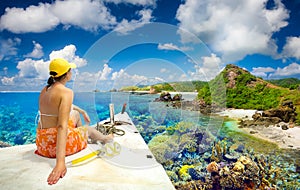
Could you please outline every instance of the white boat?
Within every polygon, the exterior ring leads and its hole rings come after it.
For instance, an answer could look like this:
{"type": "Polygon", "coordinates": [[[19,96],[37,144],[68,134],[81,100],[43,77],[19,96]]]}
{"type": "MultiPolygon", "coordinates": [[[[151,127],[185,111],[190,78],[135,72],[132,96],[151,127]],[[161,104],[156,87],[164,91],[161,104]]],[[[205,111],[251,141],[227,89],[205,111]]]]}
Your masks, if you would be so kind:
{"type": "MultiPolygon", "coordinates": [[[[0,149],[0,173],[0,188],[4,190],[28,189],[32,190],[36,189],[75,190],[79,189],[96,190],[175,190],[172,183],[168,177],[162,165],[157,162],[127,113],[125,112],[114,115],[114,121],[123,121],[125,123],[116,127],[125,131],[125,135],[121,136],[115,135],[114,143],[108,144],[112,146],[117,145],[118,152],[113,155],[105,154],[101,156],[92,156],[99,148],[101,152],[105,148],[95,144],[89,144],[87,148],[76,154],[66,157],[66,162],[71,165],[72,161],[78,161],[78,158],[82,158],[93,157],[74,166],[68,166],[66,176],[59,180],[57,184],[50,186],[47,182],[47,178],[55,164],[55,159],[44,158],[34,153],[37,145],[33,144],[9,147],[0,149]]],[[[108,145],[108,153],[113,153],[111,150],[108,145]]]]}

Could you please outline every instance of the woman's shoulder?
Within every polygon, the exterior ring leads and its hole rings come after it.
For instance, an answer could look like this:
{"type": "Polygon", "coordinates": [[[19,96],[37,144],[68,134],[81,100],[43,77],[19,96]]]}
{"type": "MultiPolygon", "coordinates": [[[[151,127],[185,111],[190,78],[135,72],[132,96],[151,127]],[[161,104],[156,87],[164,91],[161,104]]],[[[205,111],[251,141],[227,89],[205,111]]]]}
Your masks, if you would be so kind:
{"type": "Polygon", "coordinates": [[[72,95],[73,94],[73,90],[67,87],[63,86],[58,90],[60,90],[62,94],[72,95]]]}

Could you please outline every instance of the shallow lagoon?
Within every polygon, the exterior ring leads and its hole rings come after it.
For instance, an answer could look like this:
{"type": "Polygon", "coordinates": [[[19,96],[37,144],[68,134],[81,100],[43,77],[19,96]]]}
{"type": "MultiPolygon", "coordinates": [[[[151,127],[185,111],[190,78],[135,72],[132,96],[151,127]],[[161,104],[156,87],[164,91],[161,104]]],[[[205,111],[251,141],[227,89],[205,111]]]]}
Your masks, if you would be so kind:
{"type": "MultiPolygon", "coordinates": [[[[226,153],[214,151],[220,146],[227,146],[226,151],[232,151],[231,154],[246,155],[254,160],[258,158],[264,159],[263,163],[268,164],[268,169],[264,171],[268,178],[270,186],[276,184],[279,189],[297,189],[300,182],[299,169],[300,161],[300,156],[299,151],[286,151],[280,150],[273,144],[255,139],[248,135],[243,134],[238,131],[236,126],[236,122],[228,120],[224,122],[224,118],[220,117],[210,117],[204,116],[196,112],[192,112],[169,108],[163,103],[154,102],[152,101],[160,95],[139,95],[128,93],[120,93],[116,92],[112,93],[105,92],[91,93],[79,93],[75,93],[74,103],[87,111],[91,118],[92,124],[109,117],[109,103],[114,103],[115,113],[120,112],[124,103],[127,104],[126,110],[130,116],[159,162],[161,162],[175,186],[179,189],[184,189],[184,185],[188,182],[198,183],[198,187],[210,187],[203,185],[204,181],[211,178],[211,174],[206,171],[207,165],[212,161],[212,157],[226,164],[230,167],[230,163],[223,159],[226,153]],[[157,139],[171,147],[171,150],[160,145],[155,144],[157,139]],[[269,172],[278,172],[277,177],[269,172]],[[162,137],[167,140],[169,141],[162,141],[162,137]],[[275,170],[280,167],[280,172],[275,170]],[[178,146],[174,146],[175,141],[178,146]],[[159,155],[165,155],[161,158],[159,155]],[[221,156],[217,154],[225,154],[221,156]]],[[[35,137],[36,117],[38,109],[38,92],[2,92],[0,95],[0,140],[13,145],[35,143],[35,137]]],[[[194,97],[185,95],[184,99],[191,99],[194,97]]]]}

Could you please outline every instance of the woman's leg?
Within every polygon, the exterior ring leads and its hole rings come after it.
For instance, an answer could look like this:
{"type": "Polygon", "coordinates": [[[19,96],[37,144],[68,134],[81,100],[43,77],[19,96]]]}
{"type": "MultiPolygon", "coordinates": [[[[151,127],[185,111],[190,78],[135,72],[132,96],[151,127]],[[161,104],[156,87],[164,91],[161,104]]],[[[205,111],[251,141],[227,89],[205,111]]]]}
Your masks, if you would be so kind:
{"type": "Polygon", "coordinates": [[[114,136],[112,135],[114,134],[104,135],[100,132],[94,128],[89,126],[87,126],[88,132],[88,136],[94,141],[100,141],[106,143],[112,140],[114,136]]]}
{"type": "MultiPolygon", "coordinates": [[[[94,128],[89,126],[86,126],[86,127],[88,130],[88,136],[94,141],[100,141],[105,143],[111,141],[113,138],[114,137],[113,134],[108,135],[104,135],[100,132],[94,128]]],[[[78,111],[74,110],[72,110],[70,115],[76,127],[80,127],[83,126],[82,123],[81,119],[80,114],[78,111]]]]}
{"type": "Polygon", "coordinates": [[[80,114],[77,110],[72,110],[70,114],[70,116],[76,127],[83,126],[82,123],[81,119],[80,114]]]}

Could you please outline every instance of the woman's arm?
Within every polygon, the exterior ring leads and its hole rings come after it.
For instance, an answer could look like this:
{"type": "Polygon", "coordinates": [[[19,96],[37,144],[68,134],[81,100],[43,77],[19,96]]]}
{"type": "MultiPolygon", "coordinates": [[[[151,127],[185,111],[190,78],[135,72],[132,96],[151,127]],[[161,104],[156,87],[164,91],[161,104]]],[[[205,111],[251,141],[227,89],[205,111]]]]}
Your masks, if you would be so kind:
{"type": "Polygon", "coordinates": [[[84,117],[85,124],[89,125],[90,121],[89,115],[88,115],[86,111],[77,106],[73,104],[73,110],[75,110],[79,112],[81,115],[82,113],[83,119],[84,117]]]}
{"type": "Polygon", "coordinates": [[[65,164],[65,156],[67,137],[68,123],[70,112],[71,107],[73,99],[73,92],[69,89],[66,90],[66,91],[62,93],[61,101],[60,104],[59,108],[57,128],[58,132],[57,131],[56,152],[56,165],[49,176],[47,182],[51,185],[57,183],[57,182],[60,178],[64,177],[67,171],[65,164]]]}

